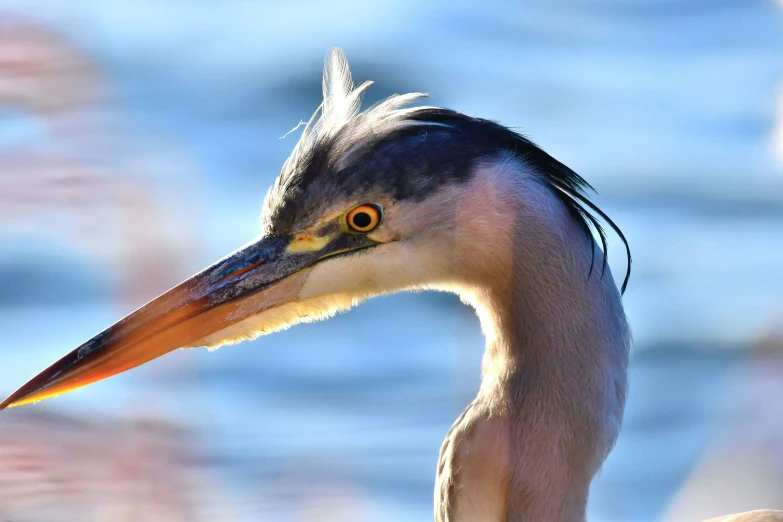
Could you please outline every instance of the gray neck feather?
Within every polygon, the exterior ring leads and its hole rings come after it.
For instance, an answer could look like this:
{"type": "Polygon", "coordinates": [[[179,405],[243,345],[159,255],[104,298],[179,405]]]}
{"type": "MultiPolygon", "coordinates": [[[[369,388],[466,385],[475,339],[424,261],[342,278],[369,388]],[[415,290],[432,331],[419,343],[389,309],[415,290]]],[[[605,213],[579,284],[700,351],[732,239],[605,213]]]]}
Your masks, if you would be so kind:
{"type": "MultiPolygon", "coordinates": [[[[608,267],[602,279],[599,265],[588,280],[591,247],[587,237],[550,192],[528,176],[502,192],[513,195],[516,219],[508,241],[510,251],[498,257],[511,256],[510,273],[485,279],[463,293],[465,299],[475,306],[487,339],[481,390],[471,407],[485,417],[505,419],[507,458],[504,522],[543,520],[554,522],[584,521],[589,484],[613,445],[619,430],[626,394],[626,374],[630,336],[619,295],[608,267]]],[[[502,260],[495,269],[504,272],[502,260]]],[[[596,260],[604,254],[597,250],[596,260]]],[[[521,179],[517,171],[513,179],[521,179]]]]}

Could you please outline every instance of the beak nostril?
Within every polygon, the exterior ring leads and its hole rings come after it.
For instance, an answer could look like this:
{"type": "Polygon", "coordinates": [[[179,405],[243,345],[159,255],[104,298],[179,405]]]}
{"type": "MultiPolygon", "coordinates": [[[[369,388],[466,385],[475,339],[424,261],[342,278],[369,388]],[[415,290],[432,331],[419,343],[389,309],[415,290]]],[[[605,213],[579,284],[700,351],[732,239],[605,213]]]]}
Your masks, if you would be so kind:
{"type": "Polygon", "coordinates": [[[244,267],[232,272],[225,276],[219,281],[229,280],[241,275],[262,265],[266,262],[266,258],[260,261],[248,266],[244,267]]]}

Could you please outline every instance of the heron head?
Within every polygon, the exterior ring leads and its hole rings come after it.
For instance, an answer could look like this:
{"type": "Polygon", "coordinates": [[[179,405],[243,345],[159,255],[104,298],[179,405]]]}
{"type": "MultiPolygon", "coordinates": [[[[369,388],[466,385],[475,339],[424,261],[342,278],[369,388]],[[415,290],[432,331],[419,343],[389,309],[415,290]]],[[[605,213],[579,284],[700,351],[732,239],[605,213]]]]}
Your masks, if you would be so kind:
{"type": "Polygon", "coordinates": [[[123,372],[180,347],[214,347],[253,338],[302,322],[323,319],[374,295],[416,288],[453,288],[491,270],[486,265],[497,249],[510,242],[508,222],[509,192],[502,184],[488,183],[481,166],[493,165],[492,172],[498,173],[498,165],[523,159],[538,174],[535,180],[556,196],[587,230],[586,211],[580,204],[581,178],[519,135],[495,123],[432,107],[405,108],[422,94],[396,95],[360,113],[360,98],[370,82],[355,87],[342,52],[335,50],[327,59],[324,75],[324,101],[308,124],[265,200],[261,218],[262,232],[258,238],[176,286],[64,356],[1,403],[0,409],[48,398],[123,372]]]}

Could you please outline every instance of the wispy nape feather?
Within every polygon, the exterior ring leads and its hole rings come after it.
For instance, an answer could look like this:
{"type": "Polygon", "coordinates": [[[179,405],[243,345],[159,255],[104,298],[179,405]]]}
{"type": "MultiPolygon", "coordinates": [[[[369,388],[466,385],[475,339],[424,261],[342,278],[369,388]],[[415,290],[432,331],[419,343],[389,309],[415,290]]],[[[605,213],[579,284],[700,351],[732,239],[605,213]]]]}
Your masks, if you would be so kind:
{"type": "MultiPolygon", "coordinates": [[[[516,135],[518,139],[533,147],[532,152],[526,155],[526,159],[533,164],[551,186],[558,197],[581,225],[593,246],[595,241],[591,228],[595,231],[600,239],[603,253],[602,268],[602,277],[608,261],[608,248],[607,235],[598,218],[590,212],[596,214],[616,233],[623,243],[626,251],[627,264],[626,273],[620,289],[621,294],[624,294],[631,274],[632,257],[628,241],[619,226],[602,210],[586,196],[586,190],[596,192],[592,185],[574,171],[554,158],[522,136],[516,135]]],[[[588,279],[594,270],[594,253],[588,274],[588,279]]]]}

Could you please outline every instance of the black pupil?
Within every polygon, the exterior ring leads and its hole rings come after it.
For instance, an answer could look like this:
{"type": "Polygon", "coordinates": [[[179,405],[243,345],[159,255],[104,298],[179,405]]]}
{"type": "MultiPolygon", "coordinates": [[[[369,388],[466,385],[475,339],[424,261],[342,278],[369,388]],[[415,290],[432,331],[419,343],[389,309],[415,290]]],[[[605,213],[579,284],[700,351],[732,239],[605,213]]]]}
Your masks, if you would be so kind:
{"type": "Polygon", "coordinates": [[[353,224],[358,228],[365,228],[369,226],[372,222],[372,218],[368,213],[364,212],[358,212],[353,217],[353,224]]]}

